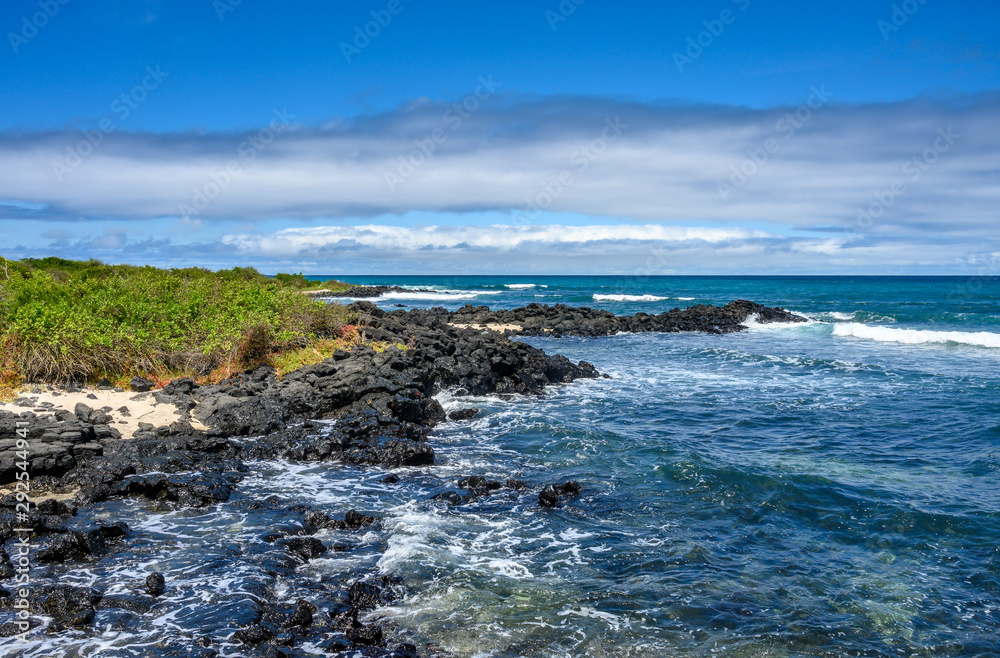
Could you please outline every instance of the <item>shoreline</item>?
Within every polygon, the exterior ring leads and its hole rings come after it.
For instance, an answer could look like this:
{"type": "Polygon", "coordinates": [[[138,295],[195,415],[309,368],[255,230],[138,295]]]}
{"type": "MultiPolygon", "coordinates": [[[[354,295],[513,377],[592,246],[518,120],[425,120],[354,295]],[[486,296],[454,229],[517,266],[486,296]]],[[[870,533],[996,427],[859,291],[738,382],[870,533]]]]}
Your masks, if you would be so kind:
{"type": "MultiPolygon", "coordinates": [[[[434,466],[435,454],[431,439],[434,426],[445,420],[445,412],[432,396],[445,388],[471,395],[536,395],[552,384],[601,376],[591,364],[554,356],[510,338],[514,335],[609,335],[631,326],[640,331],[703,331],[722,334],[744,329],[740,323],[755,314],[763,321],[800,321],[786,312],[740,301],[721,308],[699,306],[655,316],[619,316],[591,309],[535,305],[504,312],[469,306],[454,312],[437,309],[386,312],[365,301],[352,304],[371,338],[408,346],[378,352],[366,346],[337,351],[321,363],[298,369],[279,380],[270,367],[259,367],[214,385],[202,386],[182,378],[151,394],[123,393],[170,412],[171,423],[138,425],[131,436],[113,432],[111,413],[90,407],[52,412],[47,422],[33,410],[14,415],[0,407],[0,427],[4,440],[15,419],[28,420],[33,485],[63,490],[63,498],[41,504],[46,513],[33,512],[28,522],[41,547],[38,562],[70,564],[113,553],[129,536],[127,519],[108,519],[95,526],[72,528],[75,509],[120,497],[144,498],[167,509],[202,508],[226,503],[248,471],[247,461],[278,458],[296,462],[318,462],[394,468],[434,466]]],[[[386,630],[376,622],[362,623],[372,602],[391,600],[392,590],[372,575],[335,585],[340,607],[323,611],[309,601],[292,612],[263,604],[259,622],[238,631],[230,640],[247,645],[272,645],[283,633],[277,619],[309,611],[310,623],[296,631],[294,642],[337,639],[343,649],[386,646],[386,630]]],[[[300,506],[286,509],[291,526],[276,530],[274,544],[295,568],[330,550],[314,534],[328,528],[347,530],[378,526],[379,520],[361,510],[300,506]]],[[[33,590],[31,613],[36,627],[46,615],[52,628],[89,628],[95,603],[78,606],[71,601],[101,596],[64,585],[33,590]]],[[[559,506],[588,485],[556,481],[495,483],[468,478],[439,502],[446,505],[460,504],[481,492],[503,487],[531,492],[541,506],[559,506]]],[[[14,502],[11,496],[0,498],[5,517],[10,518],[14,502]]],[[[137,594],[115,605],[136,605],[143,588],[137,583],[137,594]]],[[[0,524],[3,543],[10,539],[13,526],[0,524]]],[[[455,421],[477,413],[470,409],[450,415],[455,421]]]]}

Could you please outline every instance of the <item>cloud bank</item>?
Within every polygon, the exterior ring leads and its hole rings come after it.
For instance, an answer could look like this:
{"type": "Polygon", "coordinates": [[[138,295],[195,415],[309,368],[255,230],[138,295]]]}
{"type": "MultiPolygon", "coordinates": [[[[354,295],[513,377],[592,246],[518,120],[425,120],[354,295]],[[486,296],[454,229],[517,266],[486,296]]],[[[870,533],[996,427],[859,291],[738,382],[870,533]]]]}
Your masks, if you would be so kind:
{"type": "Polygon", "coordinates": [[[636,243],[740,245],[781,244],[783,249],[852,264],[890,251],[901,265],[927,262],[932,243],[942,248],[935,255],[953,262],[998,249],[995,236],[1000,202],[1000,94],[858,106],[836,104],[836,91],[819,84],[803,91],[801,105],[763,110],[720,106],[652,105],[583,98],[530,99],[507,97],[455,104],[420,101],[388,114],[341,121],[320,129],[296,125],[293,109],[278,108],[257,130],[238,134],[142,134],[95,130],[0,136],[0,217],[22,220],[149,220],[149,235],[175,241],[179,217],[189,231],[226,220],[338,223],[418,211],[437,213],[506,212],[505,228],[334,226],[259,234],[252,230],[228,234],[214,246],[238,254],[285,258],[345,251],[391,254],[492,249],[513,253],[530,252],[543,243],[586,251],[586,245],[636,243]],[[572,213],[596,218],[586,230],[563,226],[529,227],[554,221],[552,213],[572,213]],[[778,236],[753,230],[762,223],[786,228],[778,236]]]}

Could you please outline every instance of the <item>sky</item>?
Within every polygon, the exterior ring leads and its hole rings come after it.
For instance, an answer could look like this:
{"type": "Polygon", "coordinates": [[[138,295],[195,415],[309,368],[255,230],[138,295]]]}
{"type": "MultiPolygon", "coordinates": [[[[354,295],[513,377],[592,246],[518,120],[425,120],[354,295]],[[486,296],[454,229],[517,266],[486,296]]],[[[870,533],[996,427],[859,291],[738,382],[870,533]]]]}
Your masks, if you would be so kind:
{"type": "Polygon", "coordinates": [[[924,0],[811,3],[752,0],[676,2],[358,0],[350,3],[244,0],[7,0],[0,13],[0,254],[9,258],[54,256],[175,267],[253,266],[266,273],[344,274],[976,274],[1000,272],[1000,3],[924,0]]]}

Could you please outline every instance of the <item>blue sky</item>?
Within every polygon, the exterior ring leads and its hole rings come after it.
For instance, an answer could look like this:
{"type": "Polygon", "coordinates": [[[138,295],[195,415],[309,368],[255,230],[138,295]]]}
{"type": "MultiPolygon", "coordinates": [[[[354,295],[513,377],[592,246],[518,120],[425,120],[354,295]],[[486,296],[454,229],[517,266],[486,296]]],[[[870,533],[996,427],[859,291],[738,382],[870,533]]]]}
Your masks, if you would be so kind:
{"type": "Polygon", "coordinates": [[[13,0],[0,9],[0,215],[0,239],[7,257],[54,255],[122,262],[335,273],[628,273],[638,265],[664,273],[968,273],[1000,259],[1000,4],[976,2],[884,2],[797,3],[748,0],[679,3],[576,1],[467,3],[396,0],[345,3],[214,0],[13,0]]]}

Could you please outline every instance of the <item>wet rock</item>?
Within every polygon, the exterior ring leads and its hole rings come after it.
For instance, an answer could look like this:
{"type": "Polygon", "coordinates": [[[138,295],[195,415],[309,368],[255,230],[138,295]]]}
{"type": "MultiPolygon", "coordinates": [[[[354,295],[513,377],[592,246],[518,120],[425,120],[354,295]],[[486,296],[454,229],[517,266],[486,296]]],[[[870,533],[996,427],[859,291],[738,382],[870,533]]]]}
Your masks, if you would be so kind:
{"type": "MultiPolygon", "coordinates": [[[[11,637],[19,635],[25,630],[14,621],[8,621],[0,625],[0,637],[11,637]]],[[[28,631],[32,630],[42,625],[42,620],[35,617],[30,617],[27,619],[28,625],[28,631]]]]}
{"type": "Polygon", "coordinates": [[[69,626],[87,626],[93,622],[95,612],[94,608],[101,600],[102,594],[95,589],[70,586],[57,586],[48,592],[42,605],[42,610],[61,624],[69,626]]]}
{"type": "Polygon", "coordinates": [[[549,485],[543,488],[539,495],[539,504],[544,507],[552,507],[556,506],[566,497],[579,495],[582,490],[581,485],[573,480],[560,485],[549,485]]]}
{"type": "Polygon", "coordinates": [[[332,519],[324,512],[320,511],[316,511],[306,514],[304,519],[305,523],[317,529],[343,529],[348,526],[344,521],[332,519]]]}
{"type": "Polygon", "coordinates": [[[159,597],[165,592],[165,577],[160,572],[155,572],[149,575],[148,575],[145,581],[145,589],[152,597],[159,597]]]}
{"type": "Polygon", "coordinates": [[[70,505],[65,502],[53,498],[49,498],[39,503],[36,507],[37,511],[41,514],[49,515],[68,516],[75,516],[77,511],[76,507],[70,505]]]}
{"type": "Polygon", "coordinates": [[[245,645],[256,645],[265,642],[273,637],[272,632],[259,624],[252,624],[239,630],[234,633],[233,639],[238,642],[245,645]]]}
{"type": "Polygon", "coordinates": [[[50,542],[48,546],[40,551],[37,556],[38,561],[44,563],[58,563],[89,558],[96,558],[107,551],[107,542],[99,529],[93,529],[87,532],[73,531],[58,535],[50,542]]]}
{"type": "Polygon", "coordinates": [[[368,582],[356,582],[350,588],[348,594],[348,599],[351,606],[359,610],[365,610],[374,608],[383,600],[383,591],[382,587],[376,584],[368,582]]]}
{"type": "Polygon", "coordinates": [[[359,628],[351,628],[346,631],[347,637],[355,644],[361,646],[381,646],[383,642],[384,636],[383,629],[379,626],[374,624],[370,624],[359,628]]]}
{"type": "Polygon", "coordinates": [[[116,484],[111,490],[111,494],[121,496],[138,495],[153,500],[163,500],[179,503],[183,506],[199,507],[227,501],[235,487],[237,478],[232,474],[226,474],[205,472],[166,475],[161,473],[134,476],[116,484]]]}
{"type": "Polygon", "coordinates": [[[450,491],[446,492],[440,493],[432,497],[432,500],[441,501],[451,506],[463,504],[467,501],[462,495],[454,491],[450,491]]]}
{"type": "MultiPolygon", "coordinates": [[[[0,548],[0,582],[14,577],[16,573],[9,559],[9,556],[4,549],[0,548]]],[[[0,597],[9,596],[9,593],[4,594],[0,591],[0,597]]]]}
{"type": "Polygon", "coordinates": [[[129,384],[130,388],[133,392],[147,392],[153,389],[153,382],[141,376],[136,376],[131,379],[129,384]]]}
{"type": "Polygon", "coordinates": [[[390,469],[403,466],[428,466],[435,464],[435,454],[433,448],[425,443],[421,443],[406,439],[396,439],[388,442],[376,451],[378,462],[390,469]]]}
{"type": "Polygon", "coordinates": [[[453,421],[461,421],[470,419],[476,416],[479,412],[478,408],[472,407],[468,408],[456,410],[448,414],[448,418],[453,421]]]}
{"type": "Polygon", "coordinates": [[[320,556],[326,553],[327,549],[323,543],[318,539],[313,537],[296,537],[287,540],[285,545],[288,553],[304,562],[305,562],[320,556]]]}
{"type": "Polygon", "coordinates": [[[515,490],[525,490],[528,486],[527,482],[521,480],[513,479],[508,479],[505,484],[507,488],[515,490]]]}
{"type": "Polygon", "coordinates": [[[127,523],[121,521],[111,524],[100,524],[97,528],[104,538],[112,541],[120,539],[124,537],[129,533],[130,529],[127,523]]]}
{"type": "Polygon", "coordinates": [[[394,474],[390,474],[378,480],[379,482],[387,484],[396,484],[400,482],[400,478],[394,474]]]}
{"type": "Polygon", "coordinates": [[[134,595],[120,594],[118,595],[107,595],[102,598],[98,606],[100,608],[115,608],[125,610],[139,614],[143,614],[149,611],[156,603],[155,599],[148,596],[140,595],[134,595]]]}
{"type": "Polygon", "coordinates": [[[361,528],[372,524],[376,521],[375,517],[363,514],[356,510],[349,510],[345,515],[345,523],[348,528],[361,528]]]}
{"type": "Polygon", "coordinates": [[[293,627],[307,627],[311,625],[313,621],[313,616],[317,611],[317,607],[305,600],[299,599],[296,604],[296,609],[288,619],[284,622],[284,627],[288,628],[293,627]]]}
{"type": "Polygon", "coordinates": [[[538,499],[540,505],[544,507],[553,507],[558,505],[559,501],[558,495],[554,486],[549,484],[548,486],[544,487],[540,493],[538,499]]]}
{"type": "Polygon", "coordinates": [[[581,494],[582,489],[581,485],[575,481],[569,481],[561,485],[558,485],[556,488],[560,494],[573,496],[581,494]]]}
{"type": "Polygon", "coordinates": [[[489,480],[482,476],[469,476],[459,481],[458,486],[468,490],[475,495],[483,495],[496,490],[500,489],[503,485],[498,481],[489,480]]]}

